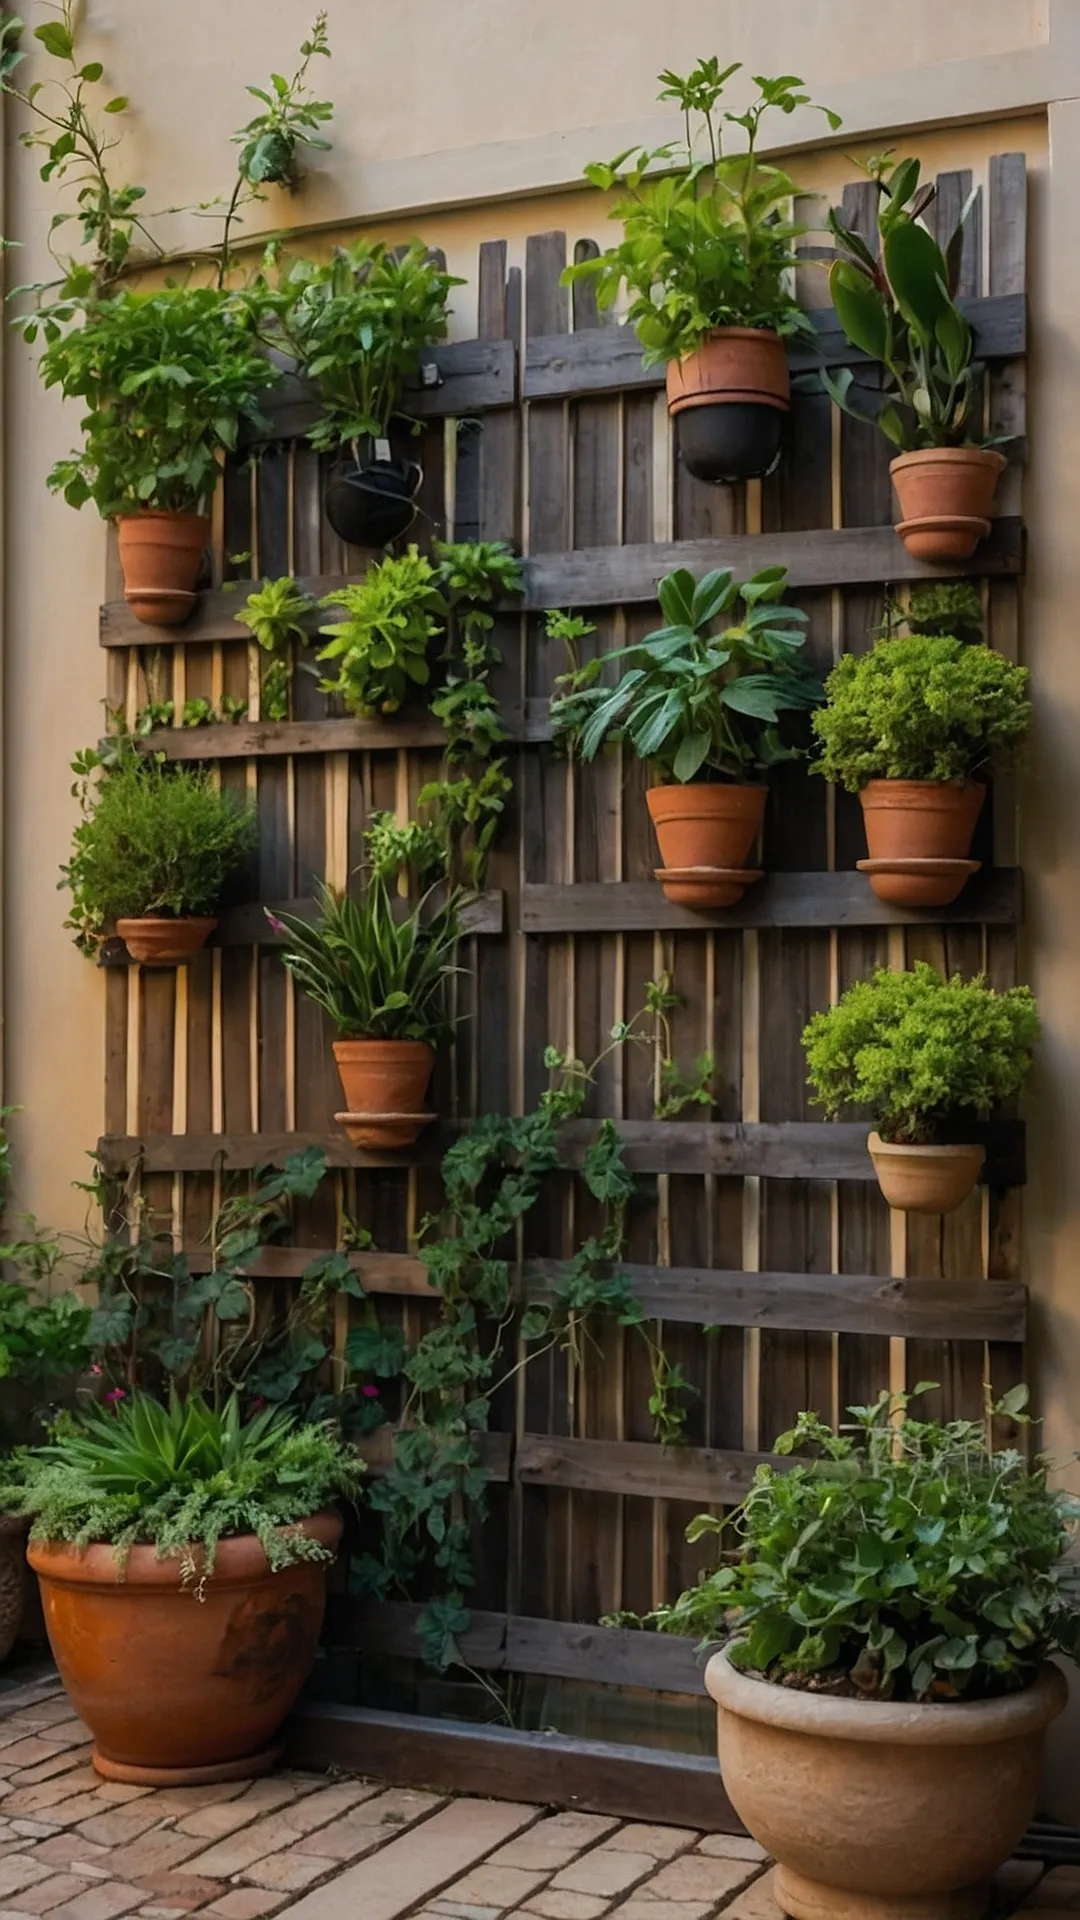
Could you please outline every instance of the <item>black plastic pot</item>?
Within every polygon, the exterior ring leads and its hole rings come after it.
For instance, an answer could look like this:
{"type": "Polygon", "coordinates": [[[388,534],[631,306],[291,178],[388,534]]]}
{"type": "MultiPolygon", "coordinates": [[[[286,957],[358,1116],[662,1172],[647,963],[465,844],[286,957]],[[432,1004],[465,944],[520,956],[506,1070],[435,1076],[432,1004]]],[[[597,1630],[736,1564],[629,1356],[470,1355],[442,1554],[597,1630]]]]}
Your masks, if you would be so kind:
{"type": "Polygon", "coordinates": [[[390,459],[359,463],[354,461],[342,462],[332,470],[327,483],[325,503],[327,518],[334,532],[348,544],[371,548],[383,547],[407,531],[416,514],[415,496],[422,481],[422,469],[413,461],[390,459]]]}
{"type": "Polygon", "coordinates": [[[687,407],[676,415],[679,454],[685,467],[696,479],[716,484],[764,476],[774,469],[780,458],[787,412],[777,407],[757,402],[733,401],[687,407]]]}

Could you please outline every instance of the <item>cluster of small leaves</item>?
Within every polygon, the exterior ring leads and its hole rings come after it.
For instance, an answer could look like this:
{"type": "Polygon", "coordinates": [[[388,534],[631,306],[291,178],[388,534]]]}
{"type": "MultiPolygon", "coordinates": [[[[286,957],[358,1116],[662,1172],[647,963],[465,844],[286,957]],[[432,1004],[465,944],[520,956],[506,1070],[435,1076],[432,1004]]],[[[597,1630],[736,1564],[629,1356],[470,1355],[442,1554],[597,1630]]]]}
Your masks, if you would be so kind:
{"type": "Polygon", "coordinates": [[[507,737],[497,700],[489,684],[491,672],[502,664],[502,655],[493,641],[496,605],[522,592],[522,563],[503,542],[434,543],[445,632],[443,682],[431,701],[431,711],[445,728],[447,765],[458,777],[428,784],[419,794],[418,807],[434,820],[445,844],[448,877],[476,888],[482,887],[487,861],[512,785],[500,747],[507,737]]]}
{"type": "Polygon", "coordinates": [[[855,418],[877,425],[897,450],[991,444],[982,429],[982,369],[975,361],[972,328],[956,303],[966,220],[976,196],[972,194],[943,250],[922,221],[937,192],[933,183],[920,183],[920,162],[912,157],[895,161],[891,151],[867,162],[865,170],[878,192],[878,243],[875,250],[831,208],[827,222],[842,251],[830,269],[830,287],[837,316],[849,342],[884,368],[884,382],[864,391],[856,405],[857,377],[853,369],[822,370],[822,382],[836,403],[855,418]]]}
{"type": "Polygon", "coordinates": [[[263,110],[233,135],[233,143],[240,145],[239,172],[252,185],[271,184],[288,187],[295,186],[298,176],[298,147],[327,150],[330,144],[317,130],[333,118],[333,103],[311,98],[306,85],[308,68],[313,57],[330,57],[326,12],[318,13],[309,37],[300,44],[300,63],[291,80],[276,72],[271,75],[269,89],[250,85],[246,91],[260,102],[263,110]]]}
{"type": "Polygon", "coordinates": [[[441,600],[437,570],[412,544],[401,555],[389,555],[368,569],[364,579],[328,594],[319,605],[344,608],[347,618],[318,629],[330,642],[318,655],[320,661],[336,662],[336,677],[323,679],[322,689],[340,697],[349,711],[364,719],[396,713],[413,687],[426,687],[431,680],[430,644],[441,629],[441,600]]]}
{"type": "Polygon", "coordinates": [[[1022,1089],[1040,1031],[1033,993],[1024,985],[996,993],[983,978],[944,977],[927,962],[917,962],[911,971],[882,970],[852,984],[833,1007],[813,1015],[802,1036],[813,1099],[833,1117],[850,1104],[870,1111],[884,1140],[913,1144],[933,1142],[947,1123],[985,1117],[1022,1089]]]}
{"type": "Polygon", "coordinates": [[[435,263],[419,239],[402,250],[362,238],[336,248],[329,262],[296,261],[284,276],[276,294],[270,295],[284,342],[319,390],[323,411],[308,435],[315,447],[331,451],[350,444],[358,456],[361,441],[386,438],[391,420],[401,412],[406,383],[417,373],[423,351],[445,337],[449,289],[462,283],[435,263]]]}
{"type": "Polygon", "coordinates": [[[209,769],[170,766],[160,759],[140,752],[130,741],[120,741],[106,766],[96,748],[85,751],[73,763],[82,817],[75,830],[71,859],[61,868],[62,884],[71,890],[73,905],[66,925],[75,930],[77,946],[92,953],[114,921],[120,917],[201,915],[214,912],[227,884],[254,845],[256,830],[255,812],[215,786],[209,769]]]}
{"type": "MultiPolygon", "coordinates": [[[[182,728],[195,729],[212,725],[236,725],[247,716],[247,702],[235,696],[223,693],[217,705],[204,696],[191,696],[183,702],[179,723],[182,728]]],[[[137,738],[144,738],[155,730],[174,726],[176,717],[176,706],[172,699],[149,701],[138,710],[131,732],[137,738]]],[[[124,732],[121,713],[117,733],[124,732]]]]}
{"type": "Polygon", "coordinates": [[[705,1050],[696,1057],[690,1072],[686,1072],[673,1057],[672,1016],[680,1001],[671,974],[664,971],[646,985],[645,1011],[654,1020],[658,1069],[658,1092],[654,1107],[655,1118],[665,1120],[677,1119],[690,1106],[711,1109],[715,1103],[716,1061],[712,1050],[705,1050]]]}
{"type": "MultiPolygon", "coordinates": [[[[73,1293],[61,1293],[45,1298],[37,1297],[22,1281],[0,1280],[0,1379],[24,1380],[36,1385],[82,1370],[89,1360],[90,1309],[73,1293]]],[[[0,1261],[18,1263],[23,1244],[18,1242],[0,1247],[0,1261]]]]}
{"type": "Polygon", "coordinates": [[[880,640],[864,655],[843,654],[825,682],[825,704],[813,714],[812,724],[819,751],[813,765],[825,778],[855,793],[873,779],[948,781],[969,779],[1015,750],[1030,729],[1029,671],[987,647],[945,634],[914,632],[880,640]]]}
{"type": "Polygon", "coordinates": [[[740,1546],[672,1605],[651,1618],[653,1625],[708,1641],[724,1640],[732,1663],[780,1684],[894,1701],[978,1700],[1009,1693],[1030,1684],[1052,1652],[1075,1654],[1080,1643],[1080,1590],[1064,1557],[1080,1506],[1050,1489],[1043,1460],[1030,1471],[1019,1452],[994,1448],[991,1419],[1021,1417],[1027,1390],[1020,1387],[986,1409],[986,1422],[917,1420],[909,1410],[912,1395],[881,1394],[872,1406],[849,1408],[852,1424],[837,1435],[814,1414],[805,1414],[775,1445],[780,1454],[810,1448],[818,1457],[758,1468],[752,1490],[734,1516],[722,1520],[703,1514],[687,1531],[690,1540],[736,1531],[740,1546]]]}
{"type": "Polygon", "coordinates": [[[317,917],[312,923],[287,914],[279,918],[267,910],[268,921],[284,942],[281,958],[301,989],[330,1016],[341,1037],[434,1042],[447,1033],[446,983],[457,970],[454,958],[460,933],[460,897],[453,891],[436,904],[427,895],[413,908],[398,916],[386,879],[371,873],[359,897],[321,887],[317,896],[317,917]]]}
{"type": "MultiPolygon", "coordinates": [[[[607,743],[626,740],[640,759],[654,763],[663,779],[687,782],[699,777],[750,781],[797,751],[780,737],[784,716],[811,708],[823,698],[820,683],[800,655],[806,641],[806,614],[782,603],[788,570],[772,565],[738,585],[728,568],[707,573],[699,582],[688,569],[677,569],[659,582],[657,592],[666,626],[630,646],[571,667],[550,707],[556,732],[588,762],[607,743]],[[713,622],[733,613],[741,600],[744,614],[714,634],[713,622]],[[622,669],[614,687],[603,677],[613,663],[622,669]]],[[[565,640],[562,614],[548,621],[548,633],[565,640]]]]}
{"type": "MultiPolygon", "coordinates": [[[[743,112],[717,111],[721,96],[740,63],[722,69],[715,57],[702,59],[688,76],[663,72],[660,100],[676,102],[685,117],[685,145],[631,150],[585,169],[585,177],[599,190],[620,192],[610,216],[623,224],[623,240],[597,257],[566,268],[564,282],[593,282],[599,307],[611,308],[625,284],[631,298],[627,318],[635,326],[648,365],[680,358],[694,350],[714,329],[733,325],[769,328],[813,341],[813,326],[798,307],[790,286],[796,259],[793,242],[806,230],[789,218],[795,184],[784,171],[759,159],[757,145],[762,120],[773,113],[787,115],[812,104],[798,76],[754,77],[757,95],[743,112]],[[695,154],[691,116],[702,116],[708,151],[695,154]],[[729,155],[724,149],[725,127],[734,128],[743,150],[729,155]]],[[[839,117],[822,108],[834,129],[839,117]]]]}
{"type": "Polygon", "coordinates": [[[314,598],[297,584],[291,575],[266,580],[249,596],[235,617],[239,623],[248,627],[266,657],[261,665],[260,686],[260,718],[273,722],[288,721],[297,646],[306,647],[310,639],[308,622],[316,604],[314,598]]]}
{"type": "Polygon", "coordinates": [[[249,1532],[257,1537],[275,1571],[299,1561],[332,1559],[330,1552],[296,1526],[338,1497],[357,1498],[364,1470],[358,1456],[325,1424],[298,1421],[278,1408],[267,1408],[244,1423],[236,1395],[216,1409],[199,1396],[172,1397],[167,1408],[145,1394],[134,1394],[107,1410],[96,1405],[78,1416],[63,1416],[51,1443],[26,1455],[20,1510],[33,1516],[32,1538],[68,1541],[80,1548],[92,1543],[112,1543],[121,1566],[134,1545],[154,1545],[158,1558],[179,1558],[184,1584],[211,1573],[220,1539],[249,1532]]]}
{"type": "Polygon", "coordinates": [[[904,630],[913,634],[953,636],[970,640],[981,639],[983,634],[983,611],[981,594],[977,583],[971,580],[942,580],[916,583],[909,589],[906,606],[901,606],[893,599],[887,600],[882,631],[891,634],[904,630]]]}

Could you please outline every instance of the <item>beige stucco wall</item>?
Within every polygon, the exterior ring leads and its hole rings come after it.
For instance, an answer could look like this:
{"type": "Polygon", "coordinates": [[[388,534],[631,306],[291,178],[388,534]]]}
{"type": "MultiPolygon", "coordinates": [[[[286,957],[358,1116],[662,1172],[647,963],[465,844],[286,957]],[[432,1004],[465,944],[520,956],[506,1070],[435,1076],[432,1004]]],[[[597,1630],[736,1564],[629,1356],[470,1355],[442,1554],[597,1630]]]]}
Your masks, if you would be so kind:
{"type": "MultiPolygon", "coordinates": [[[[1023,788],[1023,852],[1028,888],[1027,968],[1045,1013],[1046,1039],[1031,1114],[1031,1181],[1026,1200],[1026,1263],[1037,1315],[1034,1361],[1050,1447],[1067,1454],[1080,1444],[1080,1199],[1070,1154],[1080,1134],[1080,663],[1075,628],[1075,557],[1080,511],[1080,257],[1075,246],[1075,205],[1080,177],[1080,0],[910,0],[901,13],[863,0],[685,0],[677,9],[629,0],[399,0],[381,7],[340,0],[330,6],[334,61],[317,71],[337,105],[333,151],[287,216],[324,231],[367,223],[391,239],[421,232],[470,283],[457,294],[454,332],[474,331],[476,249],[481,239],[506,238],[520,262],[526,235],[559,224],[574,238],[603,233],[596,196],[572,190],[584,159],[675,131],[655,104],[655,72],[714,50],[754,68],[796,70],[846,118],[843,135],[827,140],[823,122],[800,116],[786,128],[805,188],[830,193],[852,176],[847,153],[871,151],[897,137],[933,170],[963,164],[982,177],[990,154],[1022,147],[1032,172],[1030,459],[1025,506],[1031,537],[1023,649],[1033,669],[1039,733],[1023,788]]],[[[105,667],[95,634],[104,562],[104,531],[90,512],[77,515],[45,493],[44,473],[73,436],[75,417],[37,386],[28,352],[11,337],[4,344],[3,846],[4,1096],[26,1108],[16,1127],[20,1201],[50,1223],[77,1225],[82,1210],[71,1188],[102,1125],[103,980],[70,946],[55,880],[71,831],[70,756],[100,731],[105,667]]],[[[306,0],[186,0],[86,0],[88,44],[133,103],[129,175],[147,182],[151,206],[212,197],[230,177],[229,130],[248,112],[243,84],[289,62],[312,12],[306,0]]],[[[8,115],[4,231],[27,244],[11,277],[34,278],[44,265],[43,233],[57,201],[15,139],[8,115]]],[[[1080,1821],[1080,1791],[1064,1745],[1052,1775],[1054,1811],[1080,1821]]],[[[40,0],[29,0],[30,24],[49,16],[40,0]]]]}

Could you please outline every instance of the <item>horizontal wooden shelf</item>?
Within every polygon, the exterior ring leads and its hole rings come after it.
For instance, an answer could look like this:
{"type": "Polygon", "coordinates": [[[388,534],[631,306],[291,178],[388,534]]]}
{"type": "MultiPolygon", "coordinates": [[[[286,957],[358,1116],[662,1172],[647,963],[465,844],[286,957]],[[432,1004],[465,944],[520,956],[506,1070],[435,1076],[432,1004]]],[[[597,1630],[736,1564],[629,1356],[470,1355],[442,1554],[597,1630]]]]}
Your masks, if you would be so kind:
{"type": "MultiPolygon", "coordinates": [[[[275,722],[246,721],[189,728],[160,728],[140,737],[136,743],[143,752],[158,754],[171,761],[198,761],[301,756],[339,752],[425,750],[445,748],[447,734],[440,722],[421,710],[401,718],[373,721],[336,717],[319,720],[275,722]]],[[[529,699],[525,719],[512,715],[501,715],[508,741],[517,744],[551,741],[553,733],[548,702],[539,698],[529,699]]]]}
{"type": "MultiPolygon", "coordinates": [[[[525,559],[525,593],[506,610],[538,611],[554,606],[586,608],[655,602],[657,580],[676,567],[688,567],[698,575],[715,567],[731,567],[740,578],[770,564],[787,566],[791,590],[890,584],[937,578],[1019,575],[1023,565],[1023,528],[1019,518],[1001,517],[968,561],[938,567],[913,559],[890,527],[859,527],[731,536],[722,540],[698,540],[629,546],[612,546],[530,556],[525,559]]],[[[257,582],[246,582],[234,592],[218,589],[203,593],[190,620],[182,626],[163,629],[138,621],[124,600],[106,603],[101,610],[100,641],[103,646],[153,647],[252,640],[234,615],[257,582]]],[[[348,582],[343,575],[302,578],[299,585],[320,596],[348,582]]]]}
{"type": "MultiPolygon", "coordinates": [[[[507,339],[474,340],[439,344],[425,349],[420,379],[407,385],[402,404],[402,413],[420,420],[466,415],[515,404],[517,396],[517,353],[513,342],[507,339]]],[[[268,424],[264,429],[246,431],[241,438],[242,447],[304,438],[323,413],[316,383],[290,373],[260,400],[268,424]]]]}
{"type": "MultiPolygon", "coordinates": [[[[528,400],[563,399],[628,390],[660,389],[665,383],[665,366],[643,367],[641,346],[631,325],[613,325],[570,333],[535,336],[526,341],[523,374],[523,397],[528,400]]],[[[960,300],[960,305],[975,330],[977,356],[982,360],[1020,357],[1026,353],[1026,298],[1021,293],[960,300]]],[[[809,312],[819,337],[816,350],[789,343],[787,355],[792,374],[805,374],[821,367],[868,364],[868,356],[848,344],[831,306],[809,312]]]]}
{"type": "MultiPolygon", "coordinates": [[[[217,929],[207,944],[207,948],[245,946],[276,947],[282,943],[267,919],[267,913],[288,914],[308,922],[315,920],[317,909],[314,899],[302,898],[276,903],[248,903],[223,912],[217,929]]],[[[467,935],[497,935],[504,930],[504,894],[499,890],[488,890],[463,909],[461,916],[462,932],[467,935]]],[[[134,964],[123,941],[114,936],[104,943],[98,954],[98,964],[104,966],[129,966],[134,964]]],[[[403,914],[407,904],[403,899],[399,905],[403,914]]]]}
{"type": "MultiPolygon", "coordinates": [[[[875,1176],[866,1146],[866,1123],[830,1122],[767,1122],[616,1121],[629,1170],[641,1174],[673,1173],[781,1179],[874,1181],[875,1176]]],[[[398,1151],[368,1151],[351,1146],[343,1132],[314,1133],[302,1132],[149,1134],[145,1136],[105,1135],[98,1142],[97,1154],[106,1173],[119,1173],[140,1160],[144,1173],[251,1170],[262,1165],[279,1165],[291,1154],[315,1145],[325,1154],[329,1167],[400,1167],[437,1164],[448,1141],[466,1129],[469,1123],[441,1122],[418,1146],[398,1151]]],[[[1023,1185],[1026,1177],[1023,1122],[1008,1120],[964,1129],[964,1138],[985,1145],[982,1179],[994,1188],[1023,1185]]],[[[578,1168],[597,1134],[596,1120],[567,1121],[560,1135],[563,1164],[578,1168]]]]}
{"type": "Polygon", "coordinates": [[[394,1784],[415,1785],[418,1780],[433,1788],[459,1793],[464,1782],[471,1794],[538,1805],[594,1811],[646,1823],[675,1816],[683,1827],[740,1834],[745,1831],[724,1792],[716,1758],[655,1748],[583,1739],[546,1730],[532,1731],[325,1703],[310,1703],[288,1724],[286,1757],[289,1764],[299,1768],[338,1769],[394,1784]]]}
{"type": "Polygon", "coordinates": [[[894,907],[876,898],[866,877],[853,869],[836,872],[767,873],[762,881],[750,886],[739,903],[726,909],[695,911],[668,901],[658,883],[577,882],[572,885],[530,884],[521,889],[521,929],[528,934],[609,933],[737,928],[838,927],[901,924],[1017,924],[1022,915],[1022,870],[1016,869],[985,870],[972,877],[955,903],[945,908],[911,909],[894,907]]]}
{"type": "MultiPolygon", "coordinates": [[[[751,1327],[934,1339],[973,1339],[1022,1343],[1026,1329],[1027,1293],[1021,1284],[978,1277],[955,1279],[839,1274],[732,1271],[699,1267],[666,1267],[620,1261],[618,1269],[651,1319],[705,1326],[751,1327]]],[[[406,1253],[354,1252],[348,1258],[366,1292],[380,1295],[438,1298],[423,1261],[406,1253]]],[[[326,1252],[313,1247],[263,1247],[242,1272],[254,1279],[298,1278],[326,1252]]],[[[546,1298],[564,1266],[559,1260],[527,1261],[523,1275],[528,1299],[546,1298]]],[[[210,1256],[202,1252],[185,1256],[192,1273],[209,1271],[210,1256]]]]}

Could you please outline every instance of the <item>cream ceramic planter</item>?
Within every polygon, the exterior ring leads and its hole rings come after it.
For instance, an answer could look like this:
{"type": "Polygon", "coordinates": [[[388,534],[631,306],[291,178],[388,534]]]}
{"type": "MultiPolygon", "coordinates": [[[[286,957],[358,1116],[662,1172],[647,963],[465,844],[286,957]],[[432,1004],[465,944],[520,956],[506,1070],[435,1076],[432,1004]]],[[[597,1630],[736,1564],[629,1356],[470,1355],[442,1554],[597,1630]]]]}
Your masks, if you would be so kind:
{"type": "Polygon", "coordinates": [[[705,1685],[717,1703],[719,1756],[725,1791],[748,1830],[777,1862],[776,1897],[783,1912],[797,1920],[984,1920],[992,1874],[1011,1854],[1036,1809],[1045,1729],[1064,1707],[1068,1690],[1059,1669],[1047,1665],[1033,1686],[1005,1698],[973,1703],[917,1705],[848,1700],[783,1688],[736,1671],[722,1652],[708,1662],[705,1685]]]}

